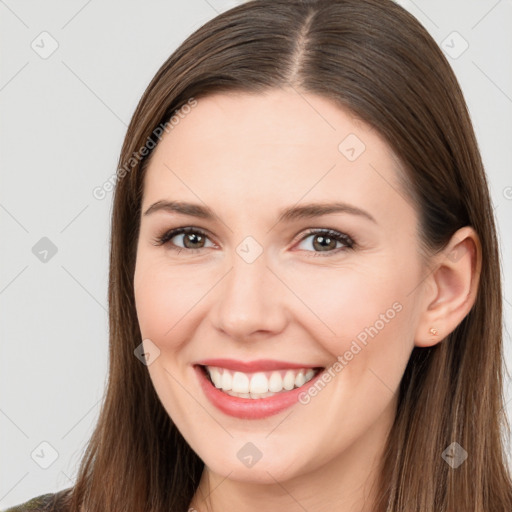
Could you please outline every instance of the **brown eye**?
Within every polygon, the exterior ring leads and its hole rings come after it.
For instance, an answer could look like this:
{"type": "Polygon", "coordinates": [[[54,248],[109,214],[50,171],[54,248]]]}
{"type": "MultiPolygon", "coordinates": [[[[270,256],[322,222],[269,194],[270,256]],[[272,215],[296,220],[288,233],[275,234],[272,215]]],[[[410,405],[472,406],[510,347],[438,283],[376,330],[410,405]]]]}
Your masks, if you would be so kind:
{"type": "Polygon", "coordinates": [[[185,233],[182,240],[185,247],[190,249],[201,248],[203,247],[206,239],[203,235],[196,233],[185,233]]]}
{"type": "MultiPolygon", "coordinates": [[[[310,252],[321,253],[338,253],[340,250],[351,249],[355,244],[351,237],[343,233],[333,230],[311,230],[306,236],[301,239],[301,244],[311,238],[311,242],[305,243],[306,247],[301,248],[310,252]]],[[[315,257],[318,254],[314,254],[315,257]]]]}
{"type": "Polygon", "coordinates": [[[189,251],[193,251],[207,248],[206,244],[209,239],[207,235],[201,230],[191,227],[186,227],[184,228],[179,228],[170,230],[157,237],[154,241],[154,245],[167,245],[169,248],[181,251],[181,250],[185,249],[189,251]],[[171,240],[176,239],[176,242],[171,240]]]}

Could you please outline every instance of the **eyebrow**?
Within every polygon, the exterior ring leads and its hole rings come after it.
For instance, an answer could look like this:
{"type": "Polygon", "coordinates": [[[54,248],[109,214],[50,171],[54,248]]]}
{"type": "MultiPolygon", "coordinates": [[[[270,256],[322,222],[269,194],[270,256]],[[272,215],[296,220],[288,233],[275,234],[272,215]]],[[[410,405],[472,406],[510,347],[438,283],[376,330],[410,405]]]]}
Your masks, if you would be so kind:
{"type": "MultiPolygon", "coordinates": [[[[332,202],[328,203],[311,203],[300,206],[294,206],[285,208],[279,211],[279,215],[278,222],[288,222],[296,220],[312,218],[333,213],[344,213],[361,216],[377,224],[377,222],[371,214],[364,210],[354,206],[341,202],[332,202]]],[[[217,217],[209,207],[187,202],[160,200],[153,204],[144,212],[144,217],[158,211],[163,211],[196,217],[208,220],[213,220],[217,217]]]]}

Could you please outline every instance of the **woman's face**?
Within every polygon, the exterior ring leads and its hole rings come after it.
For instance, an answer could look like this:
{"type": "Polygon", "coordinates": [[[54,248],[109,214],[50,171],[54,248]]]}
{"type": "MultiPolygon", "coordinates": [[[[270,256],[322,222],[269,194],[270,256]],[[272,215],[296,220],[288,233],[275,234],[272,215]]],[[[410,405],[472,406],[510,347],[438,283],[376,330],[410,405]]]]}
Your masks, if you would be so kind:
{"type": "Polygon", "coordinates": [[[353,468],[354,478],[373,464],[394,418],[398,386],[413,347],[419,318],[422,266],[417,233],[417,214],[399,185],[397,164],[384,140],[372,129],[323,97],[284,88],[264,94],[229,93],[200,98],[161,140],[154,152],[145,178],[134,285],[138,318],[146,352],[151,355],[147,369],[161,402],[184,437],[212,473],[240,480],[271,483],[338,466],[353,468]],[[190,231],[169,233],[159,245],[157,238],[181,227],[190,231]]]}

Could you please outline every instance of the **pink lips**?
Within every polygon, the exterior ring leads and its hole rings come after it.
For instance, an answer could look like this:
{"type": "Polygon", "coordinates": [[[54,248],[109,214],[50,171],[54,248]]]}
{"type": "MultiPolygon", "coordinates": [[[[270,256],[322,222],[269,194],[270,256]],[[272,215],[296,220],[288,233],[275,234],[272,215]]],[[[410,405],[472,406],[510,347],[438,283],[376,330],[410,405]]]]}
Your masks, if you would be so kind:
{"type": "Polygon", "coordinates": [[[219,367],[241,372],[250,373],[260,371],[270,371],[282,369],[318,368],[318,366],[306,365],[274,360],[258,360],[247,362],[237,360],[221,358],[215,359],[207,359],[199,361],[196,364],[204,366],[219,367]]]}
{"type": "Polygon", "coordinates": [[[261,419],[278,413],[297,403],[299,394],[311,386],[321,374],[320,372],[302,387],[278,393],[271,397],[252,399],[230,396],[217,388],[212,384],[203,366],[215,366],[248,373],[260,371],[270,371],[282,369],[319,368],[319,366],[315,366],[272,360],[258,360],[250,362],[246,362],[229,359],[208,359],[197,362],[194,367],[203,391],[212,404],[225,414],[242,419],[261,419]]]}

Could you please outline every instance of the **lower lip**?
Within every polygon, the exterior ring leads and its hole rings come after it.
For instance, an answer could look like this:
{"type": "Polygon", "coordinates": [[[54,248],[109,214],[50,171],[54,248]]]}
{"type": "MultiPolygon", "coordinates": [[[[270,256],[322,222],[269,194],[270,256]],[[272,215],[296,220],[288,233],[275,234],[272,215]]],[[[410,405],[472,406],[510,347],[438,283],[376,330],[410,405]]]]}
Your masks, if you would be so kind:
{"type": "Polygon", "coordinates": [[[302,386],[286,392],[280,392],[273,396],[256,399],[250,399],[231,396],[225,393],[214,386],[199,365],[194,367],[198,377],[202,388],[205,394],[212,404],[225,414],[243,419],[259,419],[274,415],[288,408],[297,403],[299,395],[312,385],[321,375],[321,371],[312,379],[302,386]]]}

